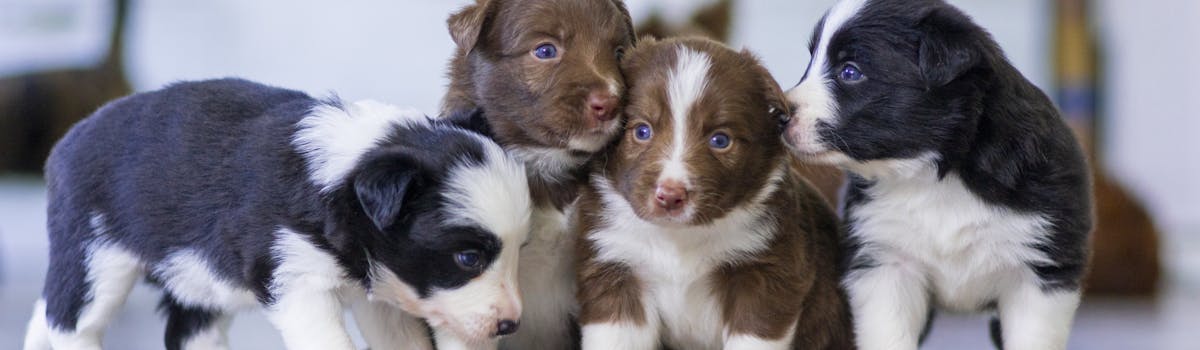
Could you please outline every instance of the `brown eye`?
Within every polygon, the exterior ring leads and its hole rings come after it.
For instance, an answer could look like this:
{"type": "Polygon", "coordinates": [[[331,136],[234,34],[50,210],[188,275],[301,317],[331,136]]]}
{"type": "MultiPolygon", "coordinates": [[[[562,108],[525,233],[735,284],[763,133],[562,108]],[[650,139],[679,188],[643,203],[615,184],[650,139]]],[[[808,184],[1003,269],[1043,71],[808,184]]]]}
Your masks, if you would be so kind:
{"type": "Polygon", "coordinates": [[[625,51],[624,47],[617,47],[615,51],[615,56],[618,61],[620,61],[624,58],[625,51]]]}

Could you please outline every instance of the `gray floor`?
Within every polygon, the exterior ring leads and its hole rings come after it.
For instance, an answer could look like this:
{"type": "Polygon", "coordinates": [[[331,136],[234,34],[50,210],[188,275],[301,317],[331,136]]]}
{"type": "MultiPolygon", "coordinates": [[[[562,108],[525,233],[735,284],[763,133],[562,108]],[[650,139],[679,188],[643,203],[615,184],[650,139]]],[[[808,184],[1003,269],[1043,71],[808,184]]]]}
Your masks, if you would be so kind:
{"type": "MultiPolygon", "coordinates": [[[[1186,283],[1176,283],[1158,301],[1110,299],[1086,300],[1079,313],[1071,338],[1070,349],[1105,350],[1195,350],[1200,348],[1200,288],[1186,283]]],[[[19,348],[32,303],[37,298],[46,265],[46,243],[44,227],[44,187],[38,179],[0,178],[0,349],[19,348]]],[[[153,310],[159,294],[148,286],[138,286],[130,298],[122,313],[109,330],[105,342],[109,349],[160,349],[163,323],[153,310]]],[[[940,315],[924,349],[990,349],[986,331],[986,319],[982,317],[955,315],[940,315]]],[[[279,337],[259,312],[246,312],[234,320],[231,332],[231,346],[236,349],[268,349],[283,348],[279,337]]]]}

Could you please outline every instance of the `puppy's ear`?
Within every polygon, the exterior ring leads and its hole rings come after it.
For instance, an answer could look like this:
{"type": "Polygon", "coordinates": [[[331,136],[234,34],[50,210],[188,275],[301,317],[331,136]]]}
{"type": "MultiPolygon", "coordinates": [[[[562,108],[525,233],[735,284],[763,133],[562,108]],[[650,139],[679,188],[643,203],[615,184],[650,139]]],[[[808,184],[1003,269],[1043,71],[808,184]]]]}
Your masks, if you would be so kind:
{"type": "Polygon", "coordinates": [[[950,83],[981,62],[981,56],[977,45],[979,29],[970,23],[967,16],[954,8],[941,7],[933,10],[922,19],[919,25],[922,35],[919,50],[919,65],[927,88],[939,87],[950,83]]]}
{"type": "Polygon", "coordinates": [[[763,66],[755,55],[747,49],[743,49],[740,53],[745,59],[749,61],[749,65],[755,74],[754,78],[761,90],[766,101],[768,107],[766,112],[769,117],[783,125],[790,119],[792,107],[782,89],[778,83],[766,68],[763,66]]]}
{"type": "Polygon", "coordinates": [[[421,167],[416,159],[400,152],[393,152],[381,156],[366,163],[353,180],[354,191],[363,211],[379,230],[383,231],[394,223],[400,218],[405,207],[406,198],[410,197],[412,189],[419,188],[421,167]]]}
{"type": "Polygon", "coordinates": [[[447,22],[449,33],[461,52],[468,53],[473,50],[482,32],[485,23],[492,15],[495,0],[478,0],[475,4],[466,6],[450,16],[447,22]]]}
{"type": "Polygon", "coordinates": [[[481,108],[475,108],[468,110],[459,112],[443,117],[445,121],[455,126],[481,134],[489,138],[495,138],[492,129],[481,108]]]}
{"type": "Polygon", "coordinates": [[[633,24],[631,15],[626,6],[622,0],[612,0],[612,2],[618,9],[622,16],[621,20],[628,33],[630,42],[632,43],[636,43],[639,35],[635,28],[633,24]]]}

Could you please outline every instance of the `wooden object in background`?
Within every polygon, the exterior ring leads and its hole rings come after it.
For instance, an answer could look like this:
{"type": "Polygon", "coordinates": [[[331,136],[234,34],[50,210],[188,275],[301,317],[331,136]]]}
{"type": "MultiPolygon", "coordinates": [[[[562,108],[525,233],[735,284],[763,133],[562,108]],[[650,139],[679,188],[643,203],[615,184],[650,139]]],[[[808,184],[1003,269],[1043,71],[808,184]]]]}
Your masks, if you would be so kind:
{"type": "Polygon", "coordinates": [[[129,0],[114,0],[114,19],[106,57],[97,65],[89,68],[57,70],[24,74],[0,79],[0,173],[23,173],[40,174],[44,162],[52,146],[74,124],[108,101],[127,95],[132,91],[122,67],[123,34],[128,12],[129,0]]]}
{"type": "Polygon", "coordinates": [[[1088,0],[1060,0],[1056,3],[1055,52],[1055,76],[1058,90],[1057,101],[1088,155],[1094,176],[1094,186],[1097,216],[1097,222],[1092,241],[1093,251],[1090,270],[1084,284],[1089,295],[1152,296],[1157,290],[1161,273],[1159,250],[1159,233],[1151,217],[1138,199],[1106,173],[1101,150],[1105,145],[1101,132],[1105,115],[1098,107],[1097,93],[1102,85],[1099,51],[1089,26],[1088,0]]]}

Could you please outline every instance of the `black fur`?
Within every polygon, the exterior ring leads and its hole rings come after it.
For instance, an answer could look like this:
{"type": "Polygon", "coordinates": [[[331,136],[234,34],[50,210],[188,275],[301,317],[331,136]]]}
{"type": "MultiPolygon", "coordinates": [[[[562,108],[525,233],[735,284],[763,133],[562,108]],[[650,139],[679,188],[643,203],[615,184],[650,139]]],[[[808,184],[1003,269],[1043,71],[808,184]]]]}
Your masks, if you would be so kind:
{"type": "MultiPolygon", "coordinates": [[[[393,127],[388,136],[360,159],[344,180],[324,196],[310,180],[305,158],[292,143],[298,122],[320,104],[341,108],[338,101],[320,101],[299,92],[270,87],[238,79],[178,83],[158,91],[138,94],[112,102],[75,126],[55,148],[47,162],[50,267],[43,294],[47,303],[48,322],[56,329],[74,330],[82,306],[89,301],[85,264],[89,245],[114,244],[136,256],[151,271],[169,254],[186,248],[198,252],[224,282],[253,291],[264,305],[273,303],[272,273],[279,263],[271,251],[279,227],[291,229],[336,258],[347,276],[369,286],[368,259],[387,267],[424,297],[433,290],[459,288],[488,267],[502,247],[495,235],[480,226],[451,226],[442,222],[448,215],[443,183],[455,165],[479,165],[487,156],[482,142],[487,140],[464,129],[477,127],[469,118],[393,127]],[[467,271],[455,264],[452,253],[468,249],[480,250],[484,262],[478,271],[467,271]],[[94,214],[102,213],[107,231],[97,235],[88,224],[94,214]]],[[[161,307],[168,319],[166,347],[177,348],[187,337],[210,325],[221,313],[202,306],[180,304],[168,291],[161,307]]]]}
{"type": "MultiPolygon", "coordinates": [[[[1056,262],[1056,266],[1029,266],[1041,278],[1043,290],[1078,289],[1087,259],[1087,239],[1093,224],[1089,177],[1083,153],[1051,101],[1012,66],[989,34],[963,13],[939,0],[900,1],[878,0],[869,2],[855,18],[832,37],[829,47],[830,76],[836,76],[845,61],[854,61],[868,78],[852,85],[834,79],[834,91],[840,115],[838,126],[820,122],[818,129],[824,139],[837,140],[829,145],[858,161],[911,158],[930,151],[941,155],[937,168],[942,176],[952,172],[960,176],[970,191],[988,203],[1021,212],[1042,214],[1052,222],[1048,243],[1036,247],[1056,262]]],[[[846,205],[848,211],[865,199],[871,182],[852,175],[846,205]]],[[[850,263],[850,268],[871,266],[869,260],[850,263]]]]}

